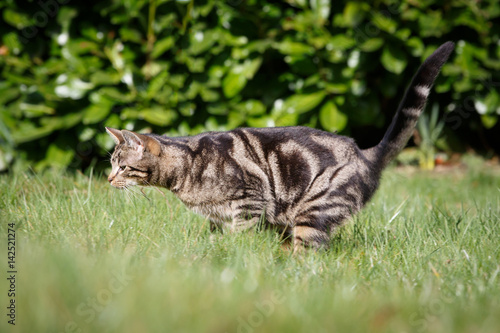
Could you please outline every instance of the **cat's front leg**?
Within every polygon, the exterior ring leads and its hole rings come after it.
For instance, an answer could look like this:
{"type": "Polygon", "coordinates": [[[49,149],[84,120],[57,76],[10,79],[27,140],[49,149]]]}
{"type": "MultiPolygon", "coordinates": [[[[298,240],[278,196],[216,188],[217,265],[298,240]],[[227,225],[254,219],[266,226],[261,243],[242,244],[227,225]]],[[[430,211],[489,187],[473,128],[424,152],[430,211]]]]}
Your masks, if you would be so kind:
{"type": "Polygon", "coordinates": [[[255,216],[247,219],[239,217],[235,217],[231,222],[226,222],[224,225],[224,232],[234,233],[237,232],[241,232],[253,229],[253,228],[259,224],[260,218],[259,216],[255,216]]]}
{"type": "Polygon", "coordinates": [[[211,233],[215,233],[219,232],[222,233],[223,231],[223,223],[217,221],[211,220],[209,221],[210,231],[211,233]]]}
{"type": "Polygon", "coordinates": [[[220,239],[223,235],[224,231],[223,230],[223,222],[217,221],[210,219],[212,220],[209,220],[210,231],[211,233],[209,237],[211,243],[214,243],[220,240],[220,239]]]}

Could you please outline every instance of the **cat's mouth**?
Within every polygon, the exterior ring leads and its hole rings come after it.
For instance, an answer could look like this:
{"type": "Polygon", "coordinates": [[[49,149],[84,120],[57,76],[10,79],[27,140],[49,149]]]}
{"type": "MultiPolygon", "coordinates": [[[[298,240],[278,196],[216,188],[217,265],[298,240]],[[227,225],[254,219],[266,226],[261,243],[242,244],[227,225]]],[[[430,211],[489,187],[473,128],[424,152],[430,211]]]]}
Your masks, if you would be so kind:
{"type": "Polygon", "coordinates": [[[110,185],[117,189],[121,189],[119,190],[125,189],[129,186],[131,185],[128,185],[123,182],[111,182],[110,185]]]}
{"type": "Polygon", "coordinates": [[[138,183],[134,181],[130,182],[121,181],[115,182],[117,181],[113,181],[109,184],[112,186],[116,188],[121,190],[126,189],[133,186],[138,185],[138,183]]]}

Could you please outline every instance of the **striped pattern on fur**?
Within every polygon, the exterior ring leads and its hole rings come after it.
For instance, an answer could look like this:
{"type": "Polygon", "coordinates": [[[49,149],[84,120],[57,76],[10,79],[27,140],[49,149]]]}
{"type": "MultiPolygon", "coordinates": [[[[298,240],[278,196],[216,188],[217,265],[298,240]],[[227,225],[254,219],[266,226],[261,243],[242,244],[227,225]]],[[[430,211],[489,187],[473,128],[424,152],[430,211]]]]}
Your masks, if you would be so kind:
{"type": "Polygon", "coordinates": [[[361,151],[352,139],[323,131],[304,127],[258,128],[243,128],[225,132],[210,132],[191,137],[168,137],[152,134],[140,134],[128,131],[106,128],[117,144],[111,160],[112,170],[108,179],[112,185],[120,189],[135,185],[160,186],[169,189],[192,210],[209,218],[213,228],[234,231],[249,229],[262,221],[293,240],[294,251],[305,247],[319,248],[327,245],[333,230],[362,208],[372,196],[378,186],[382,170],[399,152],[406,144],[424,107],[434,81],[455,45],[448,41],[435,51],[423,64],[414,77],[385,136],[377,146],[361,151]]]}

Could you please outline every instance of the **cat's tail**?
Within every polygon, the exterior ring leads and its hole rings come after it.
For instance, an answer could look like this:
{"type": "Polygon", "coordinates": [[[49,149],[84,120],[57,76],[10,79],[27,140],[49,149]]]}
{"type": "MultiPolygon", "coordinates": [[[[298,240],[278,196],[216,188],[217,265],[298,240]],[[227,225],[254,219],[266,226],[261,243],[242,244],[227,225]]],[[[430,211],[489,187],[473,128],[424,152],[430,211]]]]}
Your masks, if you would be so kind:
{"type": "Polygon", "coordinates": [[[447,60],[454,48],[454,43],[449,41],[442,45],[430,56],[425,61],[420,67],[414,76],[410,84],[388,129],[380,143],[374,147],[364,150],[363,153],[367,159],[373,163],[375,167],[384,168],[404,147],[411,136],[420,115],[423,111],[432,86],[443,65],[447,60]]]}

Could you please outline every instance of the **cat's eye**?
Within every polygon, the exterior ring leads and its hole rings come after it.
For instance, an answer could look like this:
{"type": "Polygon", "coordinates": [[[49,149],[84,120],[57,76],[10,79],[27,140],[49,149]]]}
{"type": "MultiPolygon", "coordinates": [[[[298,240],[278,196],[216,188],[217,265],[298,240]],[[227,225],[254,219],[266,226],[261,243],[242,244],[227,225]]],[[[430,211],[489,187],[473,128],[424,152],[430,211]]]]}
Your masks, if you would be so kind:
{"type": "Polygon", "coordinates": [[[121,171],[125,170],[126,166],[120,166],[119,169],[119,171],[121,171]]]}

